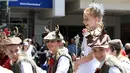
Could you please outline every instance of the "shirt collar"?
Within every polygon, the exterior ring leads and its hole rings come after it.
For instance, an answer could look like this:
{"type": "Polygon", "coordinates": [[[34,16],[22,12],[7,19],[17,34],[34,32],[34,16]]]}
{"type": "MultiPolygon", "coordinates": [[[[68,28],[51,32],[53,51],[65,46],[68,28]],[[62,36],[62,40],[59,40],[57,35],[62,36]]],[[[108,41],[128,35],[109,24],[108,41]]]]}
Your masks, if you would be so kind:
{"type": "Polygon", "coordinates": [[[105,62],[109,57],[109,54],[106,54],[106,58],[100,63],[99,68],[101,68],[105,62]]]}

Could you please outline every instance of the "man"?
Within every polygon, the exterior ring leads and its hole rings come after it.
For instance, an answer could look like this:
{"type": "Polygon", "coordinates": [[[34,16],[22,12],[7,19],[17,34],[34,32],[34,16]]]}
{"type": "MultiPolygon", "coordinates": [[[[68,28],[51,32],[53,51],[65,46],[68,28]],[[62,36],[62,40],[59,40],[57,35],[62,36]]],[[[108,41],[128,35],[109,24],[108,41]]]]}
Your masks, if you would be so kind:
{"type": "Polygon", "coordinates": [[[73,73],[72,66],[71,60],[72,61],[70,56],[66,50],[61,50],[64,48],[61,48],[61,43],[63,39],[63,37],[59,31],[59,29],[55,29],[57,30],[48,33],[47,36],[44,37],[45,42],[46,40],[47,47],[49,50],[50,52],[51,50],[52,56],[49,61],[49,66],[48,73],[73,73]]]}
{"type": "Polygon", "coordinates": [[[5,52],[8,56],[10,58],[11,68],[14,73],[40,73],[38,72],[39,70],[37,66],[33,60],[24,53],[21,52],[22,45],[21,44],[22,40],[18,37],[7,37],[7,38],[2,40],[0,44],[4,46],[5,52]]]}
{"type": "Polygon", "coordinates": [[[109,41],[110,51],[111,49],[111,54],[115,56],[116,58],[117,56],[117,58],[121,63],[124,67],[128,73],[130,73],[130,63],[129,59],[125,56],[123,56],[121,52],[122,48],[122,43],[120,39],[112,39],[114,40],[109,41]]]}
{"type": "Polygon", "coordinates": [[[113,56],[108,53],[109,50],[107,49],[109,48],[108,43],[108,38],[107,40],[108,36],[109,35],[104,35],[103,39],[101,40],[102,39],[98,39],[92,46],[94,47],[92,48],[95,58],[101,63],[99,67],[100,68],[100,72],[98,68],[98,71],[97,69],[95,73],[99,73],[97,72],[102,73],[126,73],[125,70],[121,64],[121,63],[117,58],[113,56]]]}
{"type": "Polygon", "coordinates": [[[3,73],[14,73],[12,71],[7,69],[0,66],[0,71],[3,73]]]}
{"type": "Polygon", "coordinates": [[[129,59],[130,59],[130,43],[126,43],[125,46],[125,51],[129,59]]]}
{"type": "Polygon", "coordinates": [[[75,41],[72,37],[70,40],[70,44],[68,46],[68,50],[70,55],[73,56],[74,53],[76,56],[76,46],[75,41]]]}

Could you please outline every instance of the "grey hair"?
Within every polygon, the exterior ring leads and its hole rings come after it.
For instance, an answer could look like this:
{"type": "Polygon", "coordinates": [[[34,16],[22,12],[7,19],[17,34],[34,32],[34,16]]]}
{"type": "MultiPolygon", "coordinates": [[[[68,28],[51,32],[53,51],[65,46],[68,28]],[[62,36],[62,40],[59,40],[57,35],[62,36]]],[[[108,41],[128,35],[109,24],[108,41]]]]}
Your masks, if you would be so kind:
{"type": "Polygon", "coordinates": [[[126,43],[125,46],[126,49],[130,49],[130,43],[126,43]]]}
{"type": "Polygon", "coordinates": [[[89,4],[89,8],[92,8],[97,15],[98,17],[102,17],[103,16],[105,11],[104,12],[104,8],[103,4],[94,3],[90,3],[92,4],[89,4]]]}

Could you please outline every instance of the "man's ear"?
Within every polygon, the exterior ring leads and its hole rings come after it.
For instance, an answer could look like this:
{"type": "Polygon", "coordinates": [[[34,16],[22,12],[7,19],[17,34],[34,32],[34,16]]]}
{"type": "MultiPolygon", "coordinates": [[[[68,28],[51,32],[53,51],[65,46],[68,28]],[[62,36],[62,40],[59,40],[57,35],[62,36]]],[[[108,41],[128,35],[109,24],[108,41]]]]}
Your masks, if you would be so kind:
{"type": "Polygon", "coordinates": [[[115,50],[113,51],[114,55],[116,55],[117,51],[115,50]]]}

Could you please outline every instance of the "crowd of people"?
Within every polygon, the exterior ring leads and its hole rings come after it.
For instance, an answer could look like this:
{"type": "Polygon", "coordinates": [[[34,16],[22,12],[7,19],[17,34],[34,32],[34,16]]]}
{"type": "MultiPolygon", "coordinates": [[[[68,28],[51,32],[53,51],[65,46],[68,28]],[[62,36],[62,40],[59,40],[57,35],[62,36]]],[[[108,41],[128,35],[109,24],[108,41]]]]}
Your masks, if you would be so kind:
{"type": "Polygon", "coordinates": [[[82,31],[83,37],[83,39],[81,45],[79,43],[79,38],[71,38],[70,42],[71,43],[67,45],[63,36],[60,32],[58,24],[57,26],[56,26],[54,31],[49,31],[49,29],[45,29],[47,32],[42,35],[43,39],[43,44],[40,46],[31,39],[29,38],[24,39],[18,32],[18,31],[17,27],[13,32],[8,31],[7,27],[5,30],[4,30],[0,32],[0,72],[7,73],[130,73],[130,43],[126,43],[124,47],[121,40],[119,39],[111,39],[107,33],[104,26],[103,21],[104,12],[104,8],[102,4],[92,3],[84,10],[83,15],[83,22],[85,26],[82,31]]]}

